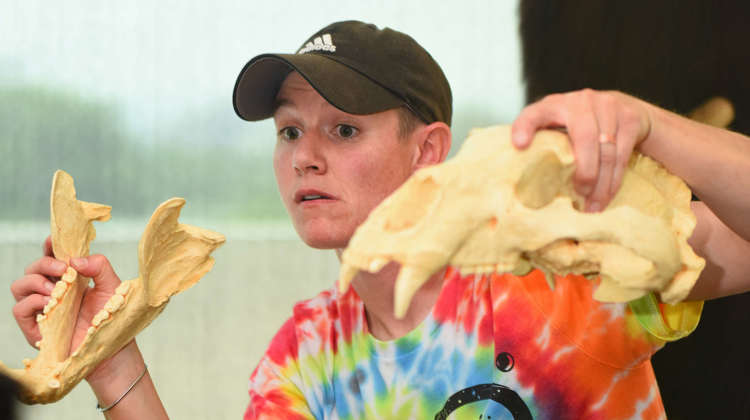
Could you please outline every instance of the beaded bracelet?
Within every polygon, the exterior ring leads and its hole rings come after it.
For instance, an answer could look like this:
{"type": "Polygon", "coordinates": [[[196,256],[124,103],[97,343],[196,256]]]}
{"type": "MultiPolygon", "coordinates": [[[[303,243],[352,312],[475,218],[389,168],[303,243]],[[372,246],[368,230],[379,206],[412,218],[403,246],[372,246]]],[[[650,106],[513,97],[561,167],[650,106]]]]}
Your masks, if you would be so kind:
{"type": "Polygon", "coordinates": [[[144,362],[144,369],[143,371],[128,388],[125,392],[110,405],[106,407],[102,408],[97,400],[97,407],[96,407],[99,412],[105,412],[111,409],[123,399],[134,387],[142,378],[145,374],[147,370],[147,366],[144,362]]]}

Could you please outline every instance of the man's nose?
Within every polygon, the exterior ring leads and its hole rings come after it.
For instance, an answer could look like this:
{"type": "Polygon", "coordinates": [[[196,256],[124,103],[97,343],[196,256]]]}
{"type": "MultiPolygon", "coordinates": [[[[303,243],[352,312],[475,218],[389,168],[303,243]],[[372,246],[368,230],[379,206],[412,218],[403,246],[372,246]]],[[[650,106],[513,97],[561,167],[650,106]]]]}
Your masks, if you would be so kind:
{"type": "Polygon", "coordinates": [[[294,151],[292,163],[295,171],[298,175],[302,175],[306,173],[325,173],[326,167],[319,139],[314,136],[307,135],[303,138],[298,140],[294,151]]]}

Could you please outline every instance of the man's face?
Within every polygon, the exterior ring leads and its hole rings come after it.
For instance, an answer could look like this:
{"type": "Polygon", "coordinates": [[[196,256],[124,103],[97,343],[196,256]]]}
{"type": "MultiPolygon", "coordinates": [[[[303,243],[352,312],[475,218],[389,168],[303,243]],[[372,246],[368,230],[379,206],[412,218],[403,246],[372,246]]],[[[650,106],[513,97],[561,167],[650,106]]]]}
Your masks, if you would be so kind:
{"type": "Polygon", "coordinates": [[[274,169],[281,197],[291,217],[296,230],[305,243],[312,247],[325,249],[344,248],[356,229],[365,219],[371,210],[408,178],[414,169],[414,157],[417,151],[414,139],[398,139],[398,112],[393,110],[367,115],[348,114],[334,107],[322,97],[296,72],[292,72],[284,82],[277,97],[280,105],[274,115],[277,132],[277,141],[274,153],[274,169]]]}

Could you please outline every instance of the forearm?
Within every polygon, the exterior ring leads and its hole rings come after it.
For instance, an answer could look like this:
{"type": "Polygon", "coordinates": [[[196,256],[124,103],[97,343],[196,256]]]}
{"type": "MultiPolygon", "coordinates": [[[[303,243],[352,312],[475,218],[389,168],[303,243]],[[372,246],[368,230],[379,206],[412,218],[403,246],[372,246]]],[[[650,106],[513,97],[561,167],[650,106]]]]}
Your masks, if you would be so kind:
{"type": "Polygon", "coordinates": [[[687,299],[688,300],[706,300],[744,292],[750,291],[750,242],[743,239],[719,220],[704,203],[694,202],[692,208],[700,222],[696,227],[689,241],[694,250],[706,260],[706,266],[687,299]]]}
{"type": "MultiPolygon", "coordinates": [[[[107,407],[121,397],[124,393],[142,373],[145,367],[145,362],[134,340],[109,360],[105,361],[106,365],[99,368],[87,378],[88,382],[95,394],[100,406],[107,407]]],[[[135,385],[115,406],[103,413],[107,419],[113,420],[124,419],[168,419],[167,414],[158,396],[156,389],[148,371],[144,375],[135,385]]]]}
{"type": "Polygon", "coordinates": [[[750,138],[740,134],[698,123],[668,111],[649,105],[649,111],[651,118],[651,130],[648,136],[640,145],[640,150],[660,162],[669,170],[686,181],[696,195],[730,228],[746,240],[750,240],[750,198],[750,138]]]}

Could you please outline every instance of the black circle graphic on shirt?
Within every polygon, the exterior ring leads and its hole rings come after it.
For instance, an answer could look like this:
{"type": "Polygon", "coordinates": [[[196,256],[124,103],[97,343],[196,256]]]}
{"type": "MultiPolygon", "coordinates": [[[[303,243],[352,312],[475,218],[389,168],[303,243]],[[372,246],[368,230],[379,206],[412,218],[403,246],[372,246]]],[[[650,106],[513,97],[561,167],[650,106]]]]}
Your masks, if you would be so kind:
{"type": "MultiPolygon", "coordinates": [[[[501,405],[511,413],[514,420],[532,420],[531,412],[524,402],[516,392],[505,386],[493,383],[481,384],[463,389],[451,395],[444,405],[443,409],[435,415],[435,420],[446,420],[449,415],[461,406],[478,401],[487,400],[491,400],[496,402],[501,405]]],[[[512,370],[515,364],[513,356],[509,353],[505,352],[501,352],[496,356],[495,363],[497,369],[503,372],[508,372],[512,370]]]]}
{"type": "Polygon", "coordinates": [[[501,352],[496,356],[495,364],[498,369],[503,372],[508,372],[512,370],[514,366],[514,360],[513,356],[509,353],[505,352],[501,352]]]}
{"type": "Polygon", "coordinates": [[[445,420],[454,411],[461,406],[478,401],[487,400],[492,400],[500,404],[508,410],[513,416],[514,420],[532,420],[531,412],[524,402],[516,392],[509,388],[498,384],[491,383],[489,384],[481,384],[466,388],[455,393],[447,400],[442,410],[435,416],[435,420],[445,420]]]}

